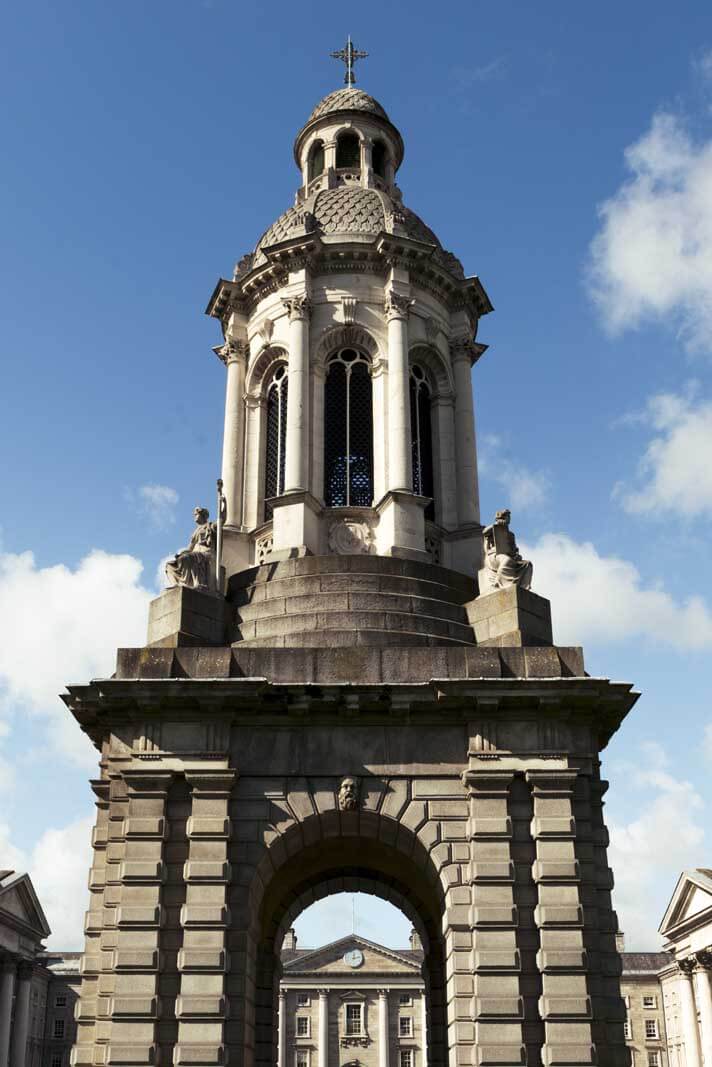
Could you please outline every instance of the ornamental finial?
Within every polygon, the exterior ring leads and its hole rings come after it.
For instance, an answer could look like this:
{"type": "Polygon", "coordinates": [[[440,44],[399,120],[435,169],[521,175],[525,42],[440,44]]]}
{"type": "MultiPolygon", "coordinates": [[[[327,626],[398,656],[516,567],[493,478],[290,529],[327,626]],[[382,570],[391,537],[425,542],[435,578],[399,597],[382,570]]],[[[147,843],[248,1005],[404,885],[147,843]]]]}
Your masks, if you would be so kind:
{"type": "Polygon", "coordinates": [[[354,65],[357,60],[368,57],[368,52],[360,51],[355,49],[349,35],[347,39],[346,47],[339,51],[331,52],[331,57],[343,61],[346,66],[346,71],[344,79],[345,84],[349,87],[355,85],[354,65]]]}

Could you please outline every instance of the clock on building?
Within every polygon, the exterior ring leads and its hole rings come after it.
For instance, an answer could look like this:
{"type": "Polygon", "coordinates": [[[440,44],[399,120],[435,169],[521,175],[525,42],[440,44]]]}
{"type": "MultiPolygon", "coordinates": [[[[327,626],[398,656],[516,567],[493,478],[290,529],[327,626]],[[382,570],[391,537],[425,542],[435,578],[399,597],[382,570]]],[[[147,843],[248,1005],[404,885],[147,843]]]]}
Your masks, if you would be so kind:
{"type": "Polygon", "coordinates": [[[363,953],[357,949],[353,949],[346,952],[343,957],[344,963],[353,968],[356,968],[361,966],[364,960],[363,953]]]}

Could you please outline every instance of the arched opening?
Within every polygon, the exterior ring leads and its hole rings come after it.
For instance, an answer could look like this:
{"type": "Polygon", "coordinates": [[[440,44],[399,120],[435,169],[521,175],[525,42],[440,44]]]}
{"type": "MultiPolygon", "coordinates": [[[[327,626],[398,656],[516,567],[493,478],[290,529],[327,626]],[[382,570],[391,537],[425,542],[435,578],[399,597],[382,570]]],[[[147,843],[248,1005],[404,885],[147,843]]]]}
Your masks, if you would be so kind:
{"type": "MultiPolygon", "coordinates": [[[[413,1059],[412,1067],[447,1067],[446,971],[442,916],[445,910],[442,885],[434,873],[426,851],[417,838],[405,831],[402,850],[368,835],[367,831],[324,839],[308,847],[298,847],[304,828],[296,828],[281,837],[283,863],[273,858],[272,874],[261,892],[254,896],[251,908],[255,958],[254,1067],[274,1067],[280,1061],[284,1067],[294,1067],[294,1061],[278,1060],[280,983],[284,973],[282,948],[285,936],[303,910],[316,901],[340,892],[371,894],[395,904],[418,932],[420,976],[411,968],[410,990],[421,992],[418,1034],[424,1054],[413,1059]],[[295,836],[291,846],[286,838],[295,836]]],[[[340,1036],[370,1037],[371,1026],[368,1034],[338,1035],[339,1055],[328,1058],[330,1065],[353,1060],[349,1048],[340,1046],[340,1036]]],[[[335,1001],[338,1024],[345,1028],[348,1020],[340,1000],[335,1001]]],[[[394,1002],[387,1011],[397,1018],[414,1014],[400,1010],[394,1002]]],[[[415,1041],[409,1038],[396,1046],[415,1048],[415,1041]]],[[[347,978],[343,980],[344,992],[354,992],[347,978]]],[[[351,1013],[352,1024],[356,1026],[355,1011],[351,1013]]],[[[378,988],[385,984],[382,976],[378,988]]]]}
{"type": "Polygon", "coordinates": [[[423,973],[424,953],[420,938],[402,911],[391,902],[371,894],[337,892],[306,907],[285,935],[280,953],[281,977],[279,984],[278,1067],[309,1067],[309,1062],[321,1058],[323,1035],[327,1035],[326,1060],[330,1065],[345,1064],[387,1062],[394,1067],[425,1067],[427,1060],[427,1001],[423,973]]]}
{"type": "Polygon", "coordinates": [[[311,148],[309,153],[308,170],[308,180],[311,181],[323,173],[325,162],[325,156],[323,142],[317,141],[311,148]]]}
{"type": "Polygon", "coordinates": [[[433,462],[433,442],[431,409],[432,403],[432,390],[424,369],[418,364],[412,364],[410,374],[410,397],[413,491],[419,495],[431,498],[425,512],[425,518],[433,521],[435,516],[433,462]]]}
{"type": "Polygon", "coordinates": [[[280,362],[274,370],[266,387],[266,425],[265,448],[264,509],[264,521],[271,519],[273,510],[270,498],[281,495],[284,490],[288,378],[285,364],[280,362]]]}
{"type": "Polygon", "coordinates": [[[336,147],[336,169],[343,168],[351,169],[360,167],[360,142],[359,138],[356,134],[347,132],[339,135],[336,147]]]}
{"type": "Polygon", "coordinates": [[[385,144],[380,141],[375,141],[372,148],[372,168],[374,173],[381,178],[386,178],[386,173],[387,151],[385,144]]]}
{"type": "Polygon", "coordinates": [[[332,355],[327,362],[325,392],[324,475],[324,499],[327,507],[371,507],[373,498],[373,442],[372,387],[369,363],[365,355],[352,348],[344,348],[332,355]]]}

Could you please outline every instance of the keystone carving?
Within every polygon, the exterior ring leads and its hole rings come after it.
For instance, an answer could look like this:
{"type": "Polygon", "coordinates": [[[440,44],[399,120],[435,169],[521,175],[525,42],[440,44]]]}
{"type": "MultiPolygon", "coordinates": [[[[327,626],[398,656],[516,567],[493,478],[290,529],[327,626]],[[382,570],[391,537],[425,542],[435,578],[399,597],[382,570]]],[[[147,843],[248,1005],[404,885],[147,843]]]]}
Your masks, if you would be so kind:
{"type": "Polygon", "coordinates": [[[352,777],[345,777],[341,782],[338,795],[338,801],[340,810],[345,811],[351,811],[358,809],[359,797],[359,785],[358,780],[352,777]]]}

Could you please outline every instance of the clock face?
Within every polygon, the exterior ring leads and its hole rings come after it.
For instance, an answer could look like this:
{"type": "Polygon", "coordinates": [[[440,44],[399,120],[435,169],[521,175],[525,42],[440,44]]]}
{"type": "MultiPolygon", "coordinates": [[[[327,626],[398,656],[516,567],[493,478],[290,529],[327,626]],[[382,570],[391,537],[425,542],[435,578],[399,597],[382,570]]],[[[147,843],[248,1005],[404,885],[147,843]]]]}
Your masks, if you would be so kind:
{"type": "Polygon", "coordinates": [[[349,966],[353,968],[360,967],[364,959],[362,952],[357,949],[353,949],[346,952],[343,958],[344,962],[349,966]]]}

